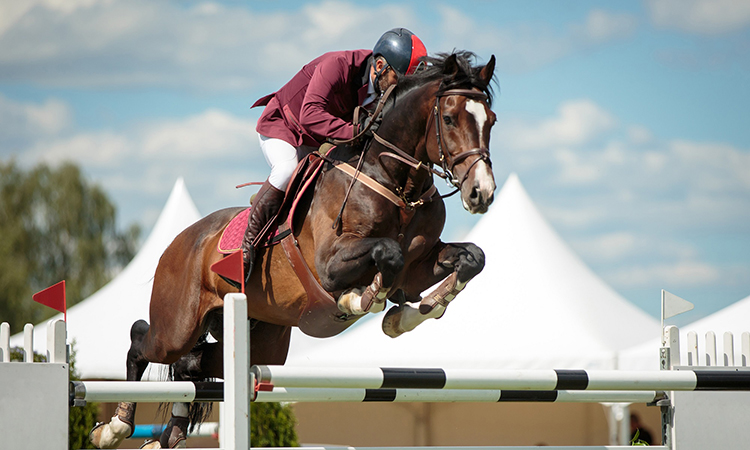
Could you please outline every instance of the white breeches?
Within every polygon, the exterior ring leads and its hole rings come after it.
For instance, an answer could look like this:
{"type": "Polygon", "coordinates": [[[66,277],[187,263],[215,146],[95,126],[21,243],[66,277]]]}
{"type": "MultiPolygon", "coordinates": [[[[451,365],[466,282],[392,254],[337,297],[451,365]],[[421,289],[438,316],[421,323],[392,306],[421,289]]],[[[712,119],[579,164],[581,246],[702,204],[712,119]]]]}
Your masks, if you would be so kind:
{"type": "Polygon", "coordinates": [[[295,147],[285,141],[275,138],[270,138],[259,134],[260,147],[271,169],[268,179],[269,183],[280,190],[285,191],[300,158],[316,149],[306,146],[295,147]]]}

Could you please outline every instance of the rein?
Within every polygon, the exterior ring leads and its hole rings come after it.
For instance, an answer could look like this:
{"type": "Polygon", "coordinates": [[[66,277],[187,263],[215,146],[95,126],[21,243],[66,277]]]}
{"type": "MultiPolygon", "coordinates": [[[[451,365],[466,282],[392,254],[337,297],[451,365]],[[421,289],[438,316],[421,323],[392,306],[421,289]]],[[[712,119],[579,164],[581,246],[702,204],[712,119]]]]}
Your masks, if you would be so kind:
{"type": "MultiPolygon", "coordinates": [[[[376,133],[372,132],[373,138],[379,143],[395,153],[384,152],[377,156],[382,165],[382,158],[386,157],[394,159],[411,167],[415,170],[425,169],[432,174],[444,179],[455,188],[451,193],[439,196],[443,198],[450,197],[459,191],[462,185],[468,177],[474,165],[481,161],[491,165],[489,149],[485,148],[476,148],[453,156],[443,151],[443,140],[441,131],[440,118],[441,113],[440,98],[448,96],[457,95],[479,100],[487,100],[487,95],[480,91],[469,89],[450,89],[436,95],[433,113],[429,118],[425,130],[425,136],[427,138],[433,119],[435,123],[436,136],[440,164],[442,170],[438,170],[418,160],[376,133]],[[455,165],[467,158],[475,155],[479,156],[470,166],[460,181],[455,176],[453,172],[455,165]]],[[[354,184],[361,176],[361,182],[396,205],[402,210],[412,210],[430,200],[436,191],[434,184],[416,201],[410,202],[401,191],[400,198],[376,181],[361,172],[361,168],[365,153],[369,149],[369,145],[361,152],[356,169],[344,163],[333,166],[352,177],[339,213],[332,226],[334,229],[338,227],[347,201],[354,184]]],[[[368,126],[350,140],[333,140],[336,145],[347,144],[357,140],[369,130],[375,118],[381,113],[387,99],[396,86],[392,84],[382,96],[368,126]]]]}
{"type": "Polygon", "coordinates": [[[392,158],[410,166],[415,170],[424,169],[441,178],[445,179],[448,184],[456,188],[450,193],[440,197],[447,198],[458,192],[473,168],[479,161],[483,161],[491,165],[489,149],[485,148],[476,148],[459,154],[453,157],[449,153],[443,152],[443,140],[441,131],[440,118],[441,113],[440,98],[453,95],[458,95],[478,100],[487,100],[487,95],[482,92],[470,89],[452,89],[436,94],[435,106],[425,129],[425,142],[433,120],[435,124],[436,136],[440,164],[442,170],[438,170],[423,163],[375,133],[373,133],[374,140],[396,153],[382,153],[378,156],[379,160],[385,157],[392,158]],[[480,156],[470,166],[460,181],[455,176],[453,172],[455,165],[467,158],[475,155],[480,156]]]}

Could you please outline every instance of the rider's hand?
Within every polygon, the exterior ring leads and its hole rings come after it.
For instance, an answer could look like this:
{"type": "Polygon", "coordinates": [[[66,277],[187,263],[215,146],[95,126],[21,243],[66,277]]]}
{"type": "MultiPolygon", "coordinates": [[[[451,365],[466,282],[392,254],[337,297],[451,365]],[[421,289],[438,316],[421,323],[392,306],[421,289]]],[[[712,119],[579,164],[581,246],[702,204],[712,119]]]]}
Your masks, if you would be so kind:
{"type": "Polygon", "coordinates": [[[365,136],[372,138],[373,132],[376,132],[380,124],[380,120],[378,119],[373,120],[373,116],[365,116],[355,128],[356,131],[355,136],[360,133],[364,130],[367,129],[365,136]]]}

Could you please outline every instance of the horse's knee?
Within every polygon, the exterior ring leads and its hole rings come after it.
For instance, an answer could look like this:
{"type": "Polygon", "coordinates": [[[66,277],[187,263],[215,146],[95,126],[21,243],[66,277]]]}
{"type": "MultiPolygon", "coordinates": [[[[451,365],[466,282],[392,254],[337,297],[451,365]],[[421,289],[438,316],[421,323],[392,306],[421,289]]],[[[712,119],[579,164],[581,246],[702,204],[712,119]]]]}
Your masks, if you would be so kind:
{"type": "Polygon", "coordinates": [[[482,271],[485,265],[485,255],[482,249],[476,245],[471,243],[469,243],[464,246],[464,251],[459,256],[459,260],[455,267],[459,280],[464,283],[476,276],[482,271]]]}
{"type": "Polygon", "coordinates": [[[391,285],[395,277],[404,267],[405,263],[403,253],[400,246],[396,241],[389,239],[382,239],[372,247],[372,257],[376,266],[383,275],[383,285],[387,287],[391,285]]]}

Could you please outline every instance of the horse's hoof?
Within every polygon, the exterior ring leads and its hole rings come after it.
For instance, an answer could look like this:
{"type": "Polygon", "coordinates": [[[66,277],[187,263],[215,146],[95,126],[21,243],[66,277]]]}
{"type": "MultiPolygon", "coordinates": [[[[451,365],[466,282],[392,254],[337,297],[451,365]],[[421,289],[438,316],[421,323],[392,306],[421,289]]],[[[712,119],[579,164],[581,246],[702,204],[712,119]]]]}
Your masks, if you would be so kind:
{"type": "Polygon", "coordinates": [[[401,317],[400,313],[401,313],[404,307],[401,305],[391,307],[384,317],[382,324],[382,329],[385,334],[392,338],[395,338],[403,334],[407,330],[404,330],[399,326],[401,317]]]}
{"type": "Polygon", "coordinates": [[[160,449],[162,448],[159,441],[158,440],[150,439],[151,440],[146,440],[143,445],[140,446],[139,449],[160,449]]]}
{"type": "Polygon", "coordinates": [[[102,449],[109,449],[118,448],[125,438],[131,434],[131,430],[130,425],[122,421],[115,415],[108,424],[102,422],[98,423],[91,431],[89,435],[90,442],[96,447],[102,449]]]}

